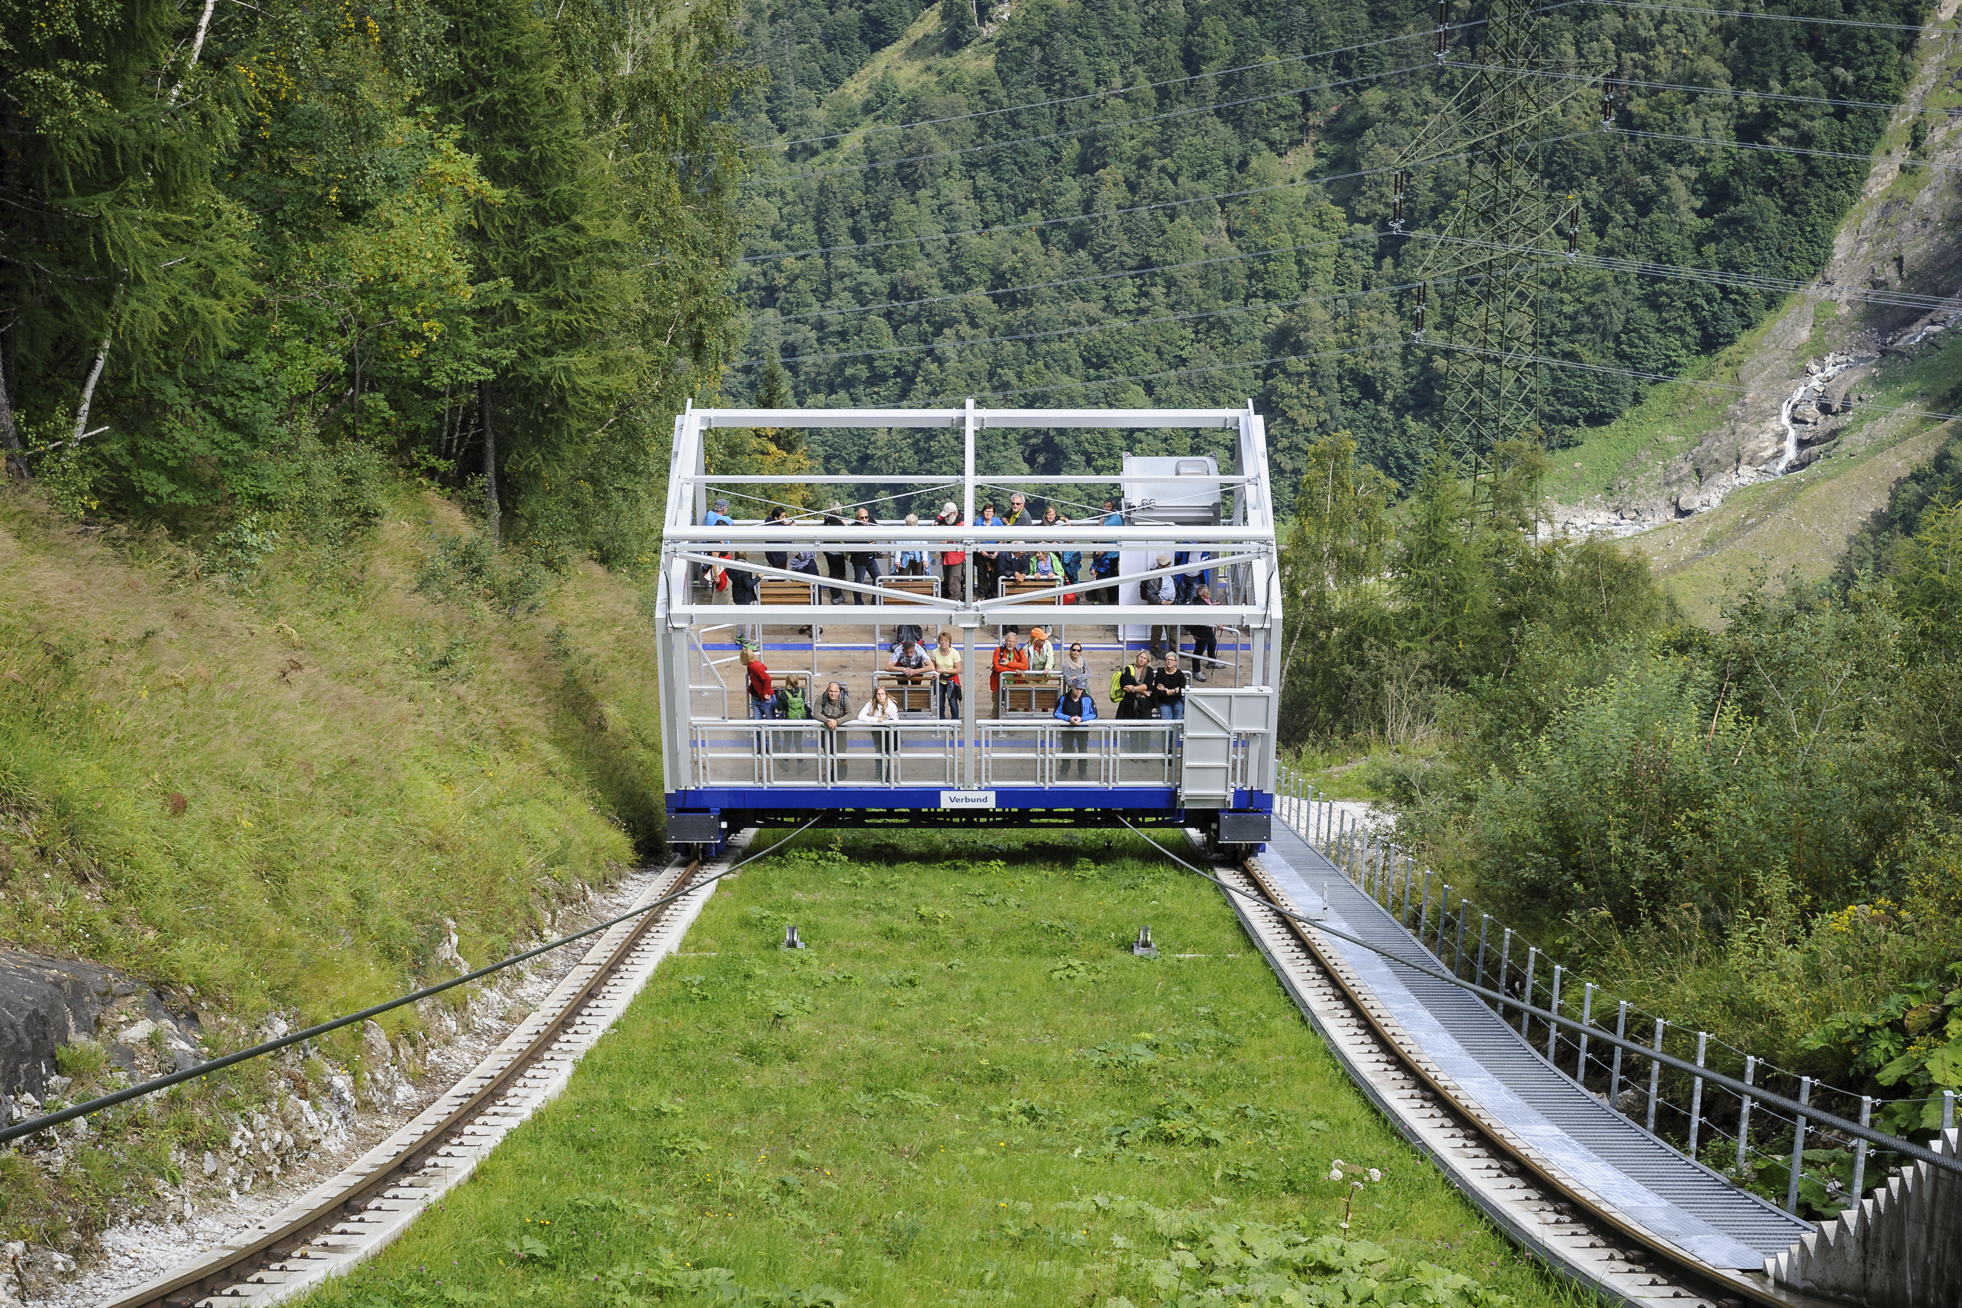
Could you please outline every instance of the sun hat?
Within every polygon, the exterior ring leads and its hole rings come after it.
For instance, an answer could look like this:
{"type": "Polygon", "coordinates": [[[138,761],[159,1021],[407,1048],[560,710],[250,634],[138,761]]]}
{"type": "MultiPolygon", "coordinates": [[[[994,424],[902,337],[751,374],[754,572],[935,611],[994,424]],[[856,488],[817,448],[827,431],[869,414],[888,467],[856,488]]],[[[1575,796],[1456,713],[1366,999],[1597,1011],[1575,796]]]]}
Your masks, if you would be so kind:
{"type": "Polygon", "coordinates": [[[1030,634],[1031,639],[1040,640],[1047,640],[1047,632],[1043,627],[1031,627],[1030,634]]]}

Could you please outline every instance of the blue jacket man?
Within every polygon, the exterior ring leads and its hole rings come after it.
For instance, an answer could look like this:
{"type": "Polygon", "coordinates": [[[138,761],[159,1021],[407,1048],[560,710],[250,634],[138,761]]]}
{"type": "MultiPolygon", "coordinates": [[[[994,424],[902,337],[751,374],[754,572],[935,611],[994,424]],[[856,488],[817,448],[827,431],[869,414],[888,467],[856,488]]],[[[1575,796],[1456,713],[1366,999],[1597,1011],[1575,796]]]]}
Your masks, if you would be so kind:
{"type": "MultiPolygon", "coordinates": [[[[1075,762],[1077,780],[1087,779],[1089,766],[1089,731],[1078,729],[1061,732],[1061,748],[1057,756],[1055,777],[1058,781],[1064,779],[1069,765],[1066,755],[1072,753],[1077,755],[1075,762]]],[[[1077,728],[1098,719],[1094,699],[1074,685],[1065,691],[1052,715],[1058,721],[1077,728]]]]}

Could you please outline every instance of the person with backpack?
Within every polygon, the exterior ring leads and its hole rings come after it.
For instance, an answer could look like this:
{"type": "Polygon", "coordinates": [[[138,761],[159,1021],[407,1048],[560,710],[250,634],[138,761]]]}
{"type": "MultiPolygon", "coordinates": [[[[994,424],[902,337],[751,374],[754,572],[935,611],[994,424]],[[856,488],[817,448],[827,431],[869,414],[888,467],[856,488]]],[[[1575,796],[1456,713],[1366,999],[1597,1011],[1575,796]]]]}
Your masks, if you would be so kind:
{"type": "Polygon", "coordinates": [[[741,657],[745,670],[750,720],[768,720],[775,716],[775,690],[771,675],[755,645],[746,643],[742,646],[741,657]]]}
{"type": "MultiPolygon", "coordinates": [[[[1141,648],[1134,663],[1119,668],[1113,679],[1113,698],[1118,704],[1116,716],[1119,720],[1150,720],[1154,715],[1153,690],[1150,652],[1141,648]]],[[[1142,753],[1147,747],[1147,733],[1124,732],[1124,749],[1126,753],[1142,753]]]]}
{"type": "Polygon", "coordinates": [[[810,763],[803,756],[804,731],[802,724],[809,720],[811,711],[808,693],[807,679],[797,674],[785,676],[776,693],[775,714],[778,719],[801,724],[797,729],[777,732],[777,752],[795,757],[797,774],[808,773],[810,763]]]}

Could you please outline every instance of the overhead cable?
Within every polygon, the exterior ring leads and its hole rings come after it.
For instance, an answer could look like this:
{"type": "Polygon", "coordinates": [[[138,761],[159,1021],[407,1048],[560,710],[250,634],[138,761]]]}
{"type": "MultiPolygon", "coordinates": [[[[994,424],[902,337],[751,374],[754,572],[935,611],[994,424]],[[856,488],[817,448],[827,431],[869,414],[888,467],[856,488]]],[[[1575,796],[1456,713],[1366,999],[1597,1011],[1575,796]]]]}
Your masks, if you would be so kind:
{"type": "MultiPolygon", "coordinates": [[[[1885,103],[1787,94],[1733,87],[1710,87],[1639,80],[1610,75],[1605,78],[1615,89],[1630,88],[1658,91],[1671,91],[1849,108],[1878,110],[1892,113],[1899,105],[1885,103]]],[[[1602,75],[1543,69],[1523,69],[1449,60],[1446,66],[1468,71],[1589,83],[1604,81],[1602,75]]]]}
{"type": "MultiPolygon", "coordinates": [[[[845,132],[777,141],[750,148],[779,149],[798,145],[816,144],[853,137],[966,121],[1048,107],[1073,104],[1088,100],[1116,98],[1134,93],[1338,56],[1410,40],[1430,40],[1438,29],[1434,27],[1348,46],[1284,56],[1207,72],[1124,87],[1117,87],[968,113],[865,128],[855,128],[845,132]]],[[[1563,0],[1533,11],[1536,15],[1553,12],[1593,0],[1563,0]]],[[[1446,32],[1465,31],[1486,24],[1484,17],[1444,26],[1446,32]]]]}
{"type": "Polygon", "coordinates": [[[979,288],[965,292],[904,301],[855,306],[847,309],[814,310],[796,314],[779,315],[777,321],[798,321],[815,317],[836,316],[895,308],[907,308],[979,297],[988,297],[1076,284],[1110,280],[1240,261],[1261,257],[1319,249],[1379,239],[1375,232],[1365,232],[1326,241],[1228,255],[1174,264],[1082,276],[990,290],[979,288]]]}
{"type": "Polygon", "coordinates": [[[1434,68],[1434,62],[1428,62],[1341,79],[1312,86],[1261,94],[1240,99],[1184,107],[1141,118],[1111,120],[1060,131],[890,159],[744,179],[741,185],[746,187],[798,181],[1011,148],[1015,146],[1072,138],[1113,128],[1137,127],[1168,120],[1294,96],[1434,68]]]}
{"type": "MultiPolygon", "coordinates": [[[[974,346],[998,344],[1088,334],[1119,328],[1149,326],[1206,319],[1267,309],[1280,310],[1318,302],[1331,302],[1408,289],[1419,284],[1410,282],[1344,292],[1302,297],[1278,302],[1257,302],[1214,310],[1145,318],[1114,320],[1074,327],[968,339],[943,339],[882,349],[844,352],[818,355],[804,354],[778,359],[784,366],[974,346]]],[[[756,367],[770,361],[753,358],[728,365],[735,368],[756,367]]]]}
{"type": "MultiPolygon", "coordinates": [[[[1828,150],[1816,148],[1740,141],[1726,141],[1719,139],[1617,127],[1612,130],[1612,135],[1667,141],[1727,149],[1832,158],[1872,164],[1883,161],[1890,156],[1828,150]]],[[[1925,161],[1912,161],[1916,166],[1935,171],[1952,171],[1962,166],[1925,161]]]]}
{"type": "Polygon", "coordinates": [[[1407,342],[1400,338],[1367,345],[1310,353],[1282,355],[1260,360],[1192,367],[1086,381],[1075,381],[1037,387],[1029,387],[983,392],[967,392],[962,395],[938,397],[918,402],[922,407],[955,402],[967,396],[977,399],[1036,394],[1186,376],[1208,374],[1269,366],[1274,364],[1339,357],[1399,347],[1407,342]]]}
{"type": "Polygon", "coordinates": [[[1615,8],[1677,13],[1701,17],[1736,18],[1907,32],[1922,32],[1926,27],[1865,21],[1756,11],[1741,11],[1697,8],[1636,0],[1592,0],[1599,5],[1615,8]]]}
{"type": "MultiPolygon", "coordinates": [[[[1479,354],[1509,362],[1537,363],[1573,370],[1723,391],[1736,394],[1773,396],[1783,399],[1790,393],[1785,390],[1701,380],[1527,353],[1488,351],[1441,341],[1423,343],[1436,348],[1479,354]]],[[[1898,415],[1931,419],[1944,422],[1962,418],[1962,414],[1928,410],[1913,406],[1889,406],[1851,401],[1849,408],[1855,411],[1891,416],[1898,415]]]]}

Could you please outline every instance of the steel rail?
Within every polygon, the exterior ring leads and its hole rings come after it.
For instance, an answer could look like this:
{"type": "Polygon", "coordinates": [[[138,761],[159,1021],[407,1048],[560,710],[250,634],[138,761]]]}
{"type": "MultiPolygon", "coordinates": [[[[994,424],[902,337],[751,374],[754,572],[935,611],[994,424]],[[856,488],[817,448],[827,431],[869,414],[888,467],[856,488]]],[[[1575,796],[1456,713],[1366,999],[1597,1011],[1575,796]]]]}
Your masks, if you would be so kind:
{"type": "MultiPolygon", "coordinates": [[[[1521,1148],[1501,1129],[1493,1129],[1480,1106],[1463,1101],[1453,1083],[1436,1075],[1404,1046],[1401,1035],[1381,1018],[1367,995],[1358,992],[1346,967],[1313,937],[1324,928],[1275,902],[1283,897],[1251,857],[1237,867],[1258,893],[1252,893],[1225,880],[1199,873],[1254,908],[1274,914],[1290,937],[1307,950],[1329,984],[1341,993],[1353,1018],[1368,1028],[1378,1046],[1445,1108],[1463,1132],[1473,1133],[1488,1152],[1509,1159],[1512,1173],[1530,1172],[1534,1185],[1562,1196],[1595,1230],[1575,1230],[1571,1220],[1562,1224],[1561,1237],[1613,1233],[1618,1243],[1634,1244],[1668,1265],[1672,1283],[1640,1285],[1644,1293],[1634,1299],[1606,1278],[1616,1262],[1652,1273],[1658,1269],[1614,1249],[1599,1261],[1601,1275],[1590,1275],[1584,1259],[1565,1249],[1558,1258],[1552,1232],[1534,1232],[1526,1218],[1544,1208],[1528,1195],[1512,1206],[1473,1191],[1440,1156],[1439,1167],[1484,1212],[1544,1260],[1555,1271],[1617,1301],[1636,1302],[1691,1296],[1719,1304],[1747,1300],[1763,1308],[1807,1308],[1822,1301],[1756,1281],[1728,1269],[1713,1268],[1569,1184],[1529,1148],[1521,1148]]],[[[1438,1154],[1437,1142],[1423,1138],[1409,1123],[1396,1119],[1397,1127],[1426,1153],[1438,1154]]],[[[1286,965],[1255,938],[1278,971],[1286,965]]],[[[1395,1105],[1382,1105],[1397,1119],[1395,1105]]]]}

